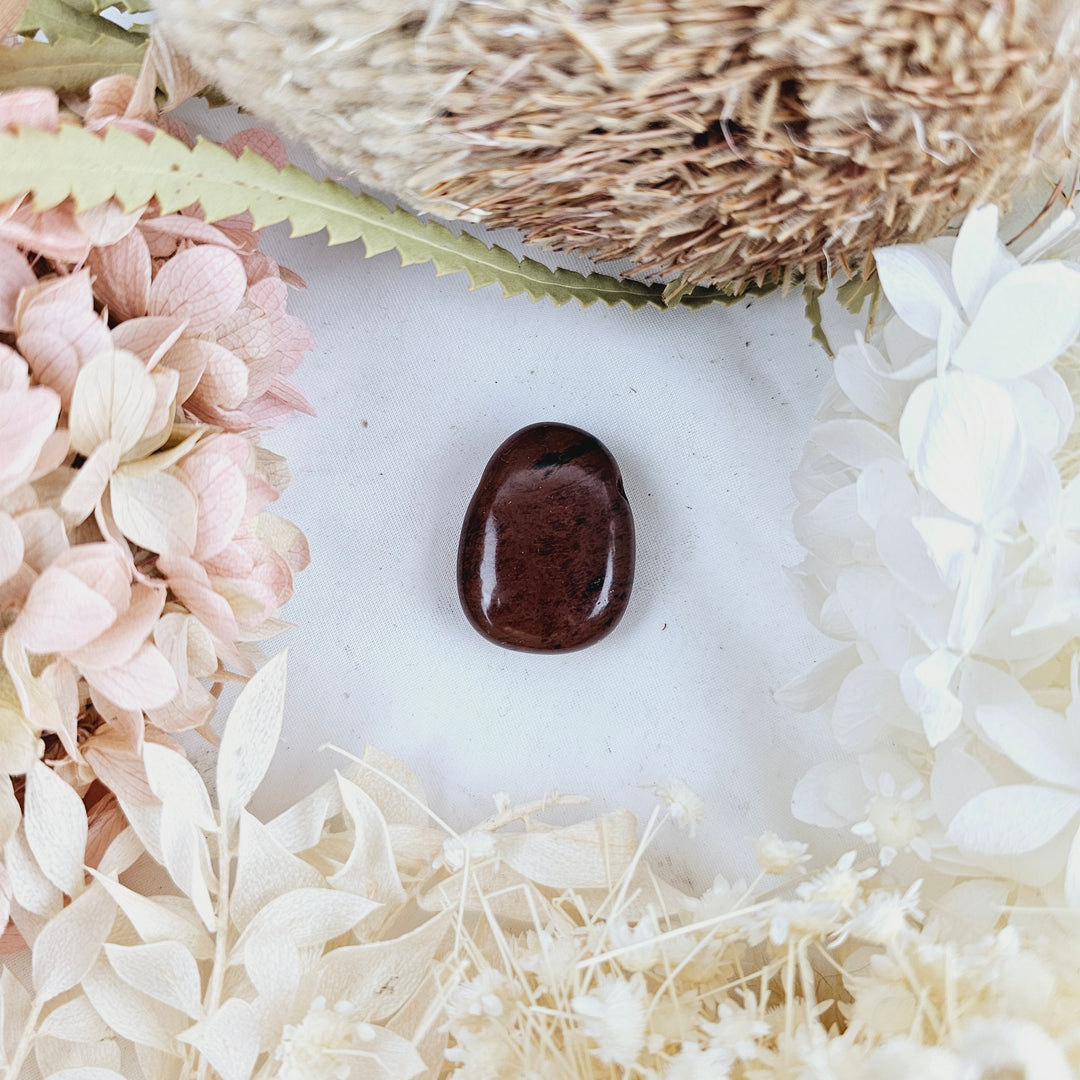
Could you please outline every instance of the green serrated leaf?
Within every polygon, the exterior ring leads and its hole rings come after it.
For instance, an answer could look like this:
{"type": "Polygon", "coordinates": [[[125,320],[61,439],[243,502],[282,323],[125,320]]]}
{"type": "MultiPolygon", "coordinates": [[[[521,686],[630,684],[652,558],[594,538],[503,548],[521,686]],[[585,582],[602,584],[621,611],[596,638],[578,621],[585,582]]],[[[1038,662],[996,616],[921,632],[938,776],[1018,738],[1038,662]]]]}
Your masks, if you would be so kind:
{"type": "Polygon", "coordinates": [[[71,195],[81,210],[115,197],[128,210],[156,199],[165,214],[199,201],[209,221],[248,211],[257,229],[287,220],[295,237],[326,230],[331,245],[362,238],[368,256],[396,249],[403,265],[432,262],[438,275],[465,271],[473,289],[499,283],[506,297],[527,293],[534,300],[549,298],[558,306],[575,299],[585,307],[593,303],[664,306],[663,288],[597,274],[586,276],[567,270],[552,270],[530,259],[519,260],[509,252],[433,222],[423,222],[403,210],[392,210],[371,196],[354,194],[334,181],[319,181],[292,165],[280,170],[248,149],[238,160],[218,145],[201,139],[193,149],[161,131],[148,143],[117,127],[108,128],[104,139],[75,125],[63,125],[58,134],[31,129],[0,135],[0,201],[32,192],[37,208],[50,208],[71,195]]]}
{"type": "Polygon", "coordinates": [[[118,74],[138,75],[146,47],[146,40],[128,34],[125,40],[105,36],[92,43],[64,37],[55,43],[28,41],[16,46],[0,48],[0,90],[31,86],[47,86],[59,91],[86,93],[94,82],[103,77],[118,74]]]}
{"type": "Polygon", "coordinates": [[[152,0],[63,0],[65,5],[77,11],[93,14],[97,14],[109,8],[116,8],[127,13],[142,13],[152,10],[152,0]]]}
{"type": "Polygon", "coordinates": [[[811,285],[805,285],[803,291],[805,307],[805,315],[812,327],[812,338],[822,346],[829,357],[834,359],[834,354],[823,326],[820,299],[825,290],[811,285]]]}
{"type": "Polygon", "coordinates": [[[31,0],[17,25],[16,32],[23,35],[31,36],[40,31],[53,43],[64,38],[95,44],[101,37],[109,37],[124,41],[130,41],[133,35],[117,24],[99,15],[80,11],[61,0],[31,0]]]}

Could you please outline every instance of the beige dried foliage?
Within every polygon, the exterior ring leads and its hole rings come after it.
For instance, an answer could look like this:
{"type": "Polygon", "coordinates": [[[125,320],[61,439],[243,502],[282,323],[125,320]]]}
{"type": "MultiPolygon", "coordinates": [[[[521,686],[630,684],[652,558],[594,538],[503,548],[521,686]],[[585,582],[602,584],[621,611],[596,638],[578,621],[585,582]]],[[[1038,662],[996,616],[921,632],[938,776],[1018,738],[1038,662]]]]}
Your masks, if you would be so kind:
{"type": "Polygon", "coordinates": [[[504,0],[494,3],[324,0],[298,5],[288,0],[239,0],[225,9],[210,0],[159,0],[164,29],[228,94],[367,182],[382,186],[418,208],[520,229],[529,240],[607,260],[630,259],[637,270],[734,285],[822,278],[833,268],[856,269],[875,246],[936,235],[958,213],[977,204],[1004,200],[1037,165],[1054,170],[1080,126],[1080,14],[1072,0],[750,0],[740,3],[691,0],[504,0]]]}

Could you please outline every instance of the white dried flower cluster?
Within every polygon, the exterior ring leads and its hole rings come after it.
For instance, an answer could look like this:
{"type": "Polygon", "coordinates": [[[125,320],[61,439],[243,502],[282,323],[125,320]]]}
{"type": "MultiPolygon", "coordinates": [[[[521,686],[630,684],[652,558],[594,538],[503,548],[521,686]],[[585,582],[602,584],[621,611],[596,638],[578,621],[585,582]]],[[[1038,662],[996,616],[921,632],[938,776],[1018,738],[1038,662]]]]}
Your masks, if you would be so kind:
{"type": "MultiPolygon", "coordinates": [[[[216,770],[217,807],[193,766],[168,751],[148,753],[148,772],[158,806],[124,806],[131,825],[113,841],[90,880],[60,913],[28,928],[33,964],[28,986],[5,961],[0,977],[0,1040],[7,1080],[229,1080],[610,1080],[987,1080],[991,1077],[1072,1080],[1080,1061],[1080,942],[1044,915],[1010,914],[1010,889],[1001,882],[970,880],[931,898],[883,884],[879,866],[857,863],[855,852],[776,891],[719,879],[700,897],[684,895],[658,876],[647,849],[674,803],[693,804],[685,785],[668,782],[642,839],[626,811],[555,828],[536,818],[542,810],[580,800],[550,796],[521,807],[498,795],[493,818],[457,835],[433,815],[415,778],[403,765],[375,750],[265,825],[244,808],[267,768],[282,722],[285,665],[279,656],[249,681],[225,727],[216,770]],[[142,854],[163,868],[161,887],[139,894],[118,876],[142,854]]],[[[807,851],[768,834],[758,844],[759,858],[776,873],[800,869],[807,851]]],[[[34,884],[16,861],[19,889],[34,884]]]]}
{"type": "Polygon", "coordinates": [[[808,555],[793,574],[814,623],[845,647],[781,693],[781,699],[804,710],[826,705],[844,757],[813,768],[795,790],[794,812],[805,821],[851,831],[878,848],[882,865],[904,852],[949,873],[998,875],[1080,906],[1080,650],[1080,432],[1075,417],[1080,374],[1080,227],[1069,209],[1024,249],[1014,253],[999,237],[998,212],[990,206],[969,214],[956,237],[878,251],[880,281],[892,311],[875,337],[840,349],[830,386],[793,483],[800,502],[793,524],[808,555]]]}

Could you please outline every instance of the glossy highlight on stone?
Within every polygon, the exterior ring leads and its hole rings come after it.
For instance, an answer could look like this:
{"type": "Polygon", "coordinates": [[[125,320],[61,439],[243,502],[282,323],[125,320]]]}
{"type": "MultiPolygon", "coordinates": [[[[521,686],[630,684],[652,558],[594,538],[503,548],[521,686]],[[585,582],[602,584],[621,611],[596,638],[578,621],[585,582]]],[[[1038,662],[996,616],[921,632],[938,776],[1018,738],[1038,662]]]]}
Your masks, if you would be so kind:
{"type": "Polygon", "coordinates": [[[615,626],[625,611],[633,583],[635,551],[633,516],[623,488],[618,465],[603,444],[583,430],[563,424],[545,423],[522,428],[499,447],[486,466],[465,516],[458,551],[458,591],[464,611],[475,629],[496,644],[516,650],[545,652],[578,650],[600,639],[615,626]]]}

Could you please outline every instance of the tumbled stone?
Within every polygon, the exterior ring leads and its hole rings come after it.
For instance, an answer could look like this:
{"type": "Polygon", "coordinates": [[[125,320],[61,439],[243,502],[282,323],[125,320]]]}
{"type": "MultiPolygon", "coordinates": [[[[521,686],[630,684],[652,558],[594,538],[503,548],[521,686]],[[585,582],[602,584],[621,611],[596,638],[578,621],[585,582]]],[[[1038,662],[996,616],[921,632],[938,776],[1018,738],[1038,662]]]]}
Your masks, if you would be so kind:
{"type": "Polygon", "coordinates": [[[462,528],[458,554],[458,591],[464,611],[475,628],[493,642],[512,649],[543,652],[581,649],[605,636],[623,616],[632,588],[635,556],[634,525],[618,467],[610,452],[593,436],[578,428],[545,422],[524,428],[507,439],[489,460],[470,504],[462,528]]]}

